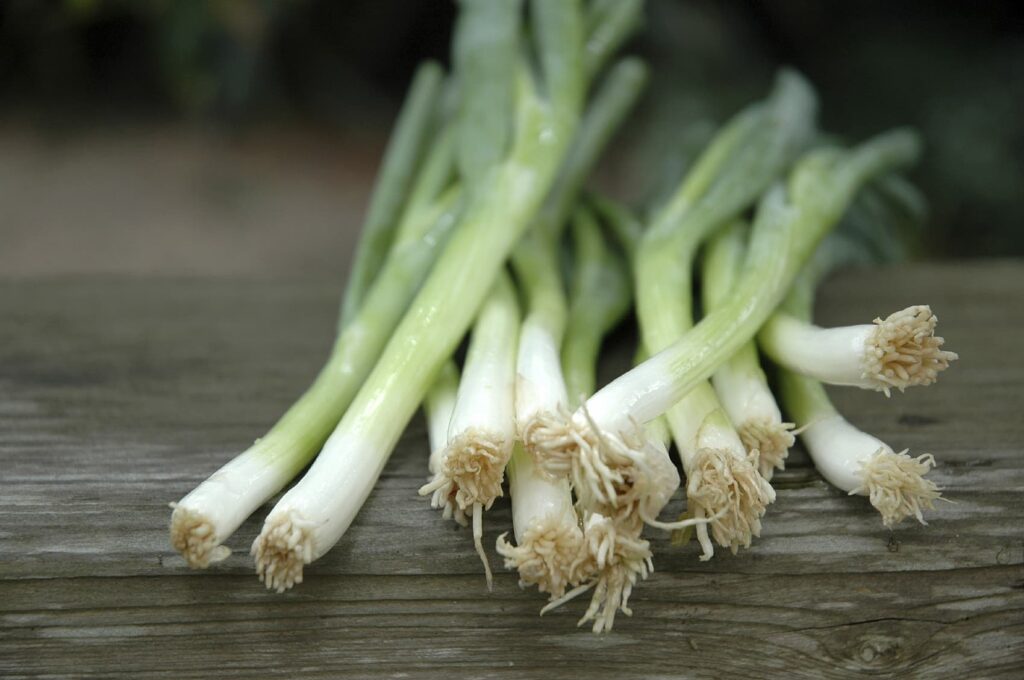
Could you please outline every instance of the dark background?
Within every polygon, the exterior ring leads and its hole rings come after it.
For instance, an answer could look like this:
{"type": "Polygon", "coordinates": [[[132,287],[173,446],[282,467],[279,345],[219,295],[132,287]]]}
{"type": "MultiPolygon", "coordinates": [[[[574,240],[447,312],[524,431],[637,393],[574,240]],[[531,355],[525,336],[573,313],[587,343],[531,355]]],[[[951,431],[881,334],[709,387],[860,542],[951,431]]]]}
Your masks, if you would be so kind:
{"type": "MultiPolygon", "coordinates": [[[[0,242],[0,275],[82,272],[341,276],[394,114],[417,60],[427,57],[446,61],[455,4],[446,0],[253,1],[3,0],[0,4],[0,242]]],[[[655,74],[647,98],[605,163],[598,180],[628,200],[640,201],[677,172],[682,154],[705,139],[717,122],[767,91],[775,68],[788,63],[810,76],[820,93],[825,128],[853,141],[895,125],[914,124],[924,135],[928,154],[914,175],[932,206],[926,251],[932,257],[1021,256],[1024,252],[1024,32],[1016,3],[919,0],[775,1],[649,0],[646,25],[630,48],[648,59],[655,74]]]]}

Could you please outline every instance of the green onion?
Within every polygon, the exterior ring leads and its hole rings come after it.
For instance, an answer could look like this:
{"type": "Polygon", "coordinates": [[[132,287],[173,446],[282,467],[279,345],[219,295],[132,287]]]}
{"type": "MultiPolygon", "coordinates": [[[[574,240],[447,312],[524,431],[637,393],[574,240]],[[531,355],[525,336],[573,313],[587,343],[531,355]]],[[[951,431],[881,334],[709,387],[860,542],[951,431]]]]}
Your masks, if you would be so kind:
{"type": "MultiPolygon", "coordinates": [[[[675,196],[661,209],[644,235],[635,256],[638,313],[646,349],[654,353],[675,341],[693,325],[690,298],[691,263],[698,245],[707,234],[754,201],[809,140],[813,131],[814,96],[802,79],[787,71],[779,77],[775,93],[766,103],[752,106],[732,120],[715,139],[685,179],[675,196]]],[[[719,407],[709,384],[697,385],[677,407],[668,412],[668,421],[688,475],[688,498],[700,510],[678,527],[717,517],[713,524],[717,540],[731,548],[749,544],[749,536],[759,530],[757,519],[774,494],[750,466],[744,448],[719,407]],[[724,508],[750,509],[751,519],[736,512],[723,515],[724,508]]],[[[584,505],[604,514],[624,504],[623,495],[634,494],[637,483],[647,479],[648,491],[667,501],[675,489],[668,486],[669,476],[651,474],[648,468],[656,464],[661,469],[672,466],[664,447],[652,447],[634,427],[633,443],[602,435],[597,447],[558,462],[570,467],[576,491],[584,505]]],[[[705,559],[713,553],[707,538],[708,526],[699,527],[705,559]]],[[[654,519],[661,506],[648,506],[648,523],[665,528],[671,527],[654,519]]],[[[556,426],[552,439],[556,452],[565,435],[556,426]]]]}
{"type": "MultiPolygon", "coordinates": [[[[595,633],[611,629],[617,611],[629,612],[628,599],[632,586],[650,572],[652,554],[648,542],[641,537],[642,523],[631,520],[628,526],[611,518],[589,513],[584,516],[584,531],[580,530],[566,476],[545,474],[524,450],[517,450],[509,473],[517,547],[513,547],[500,538],[497,550],[506,558],[506,567],[519,569],[521,585],[537,584],[541,591],[550,593],[550,602],[541,612],[548,612],[591,590],[591,602],[579,625],[594,620],[595,633]],[[569,583],[578,584],[567,593],[569,583]]],[[[606,246],[598,225],[588,208],[578,205],[572,223],[575,253],[570,320],[563,355],[566,374],[577,392],[584,395],[593,390],[599,346],[604,335],[625,312],[630,299],[628,277],[623,265],[606,246]]]]}
{"type": "MultiPolygon", "coordinates": [[[[944,340],[935,335],[937,319],[928,305],[915,305],[868,324],[826,329],[813,325],[809,319],[809,300],[813,294],[813,285],[794,287],[794,292],[767,321],[757,336],[762,349],[775,363],[828,384],[847,385],[884,392],[888,397],[893,388],[903,391],[908,387],[931,385],[958,355],[943,349],[944,340]]],[[[845,217],[839,231],[824,242],[808,266],[809,270],[804,276],[816,280],[840,263],[903,259],[907,252],[907,233],[920,230],[925,211],[923,200],[913,187],[897,176],[890,175],[873,182],[860,193],[845,217]]]]}
{"type": "MultiPolygon", "coordinates": [[[[918,153],[917,137],[901,130],[877,138],[853,150],[819,149],[805,155],[790,175],[788,190],[779,185],[768,191],[759,204],[743,274],[726,302],[671,345],[596,393],[571,418],[549,424],[552,430],[562,435],[563,449],[556,453],[583,469],[596,469],[598,484],[576,490],[583,500],[601,499],[615,507],[619,504],[617,489],[604,483],[629,468],[636,488],[658,474],[647,466],[650,445],[639,425],[667,411],[710,377],[717,368],[749,340],[779,302],[814,247],[841,216],[857,189],[874,176],[913,161],[918,153]]],[[[702,421],[722,432],[732,428],[721,409],[704,411],[702,421]]],[[[697,441],[697,445],[716,445],[720,442],[697,441]]]]}
{"type": "MultiPolygon", "coordinates": [[[[610,136],[638,97],[646,78],[646,68],[636,60],[624,59],[614,66],[589,107],[563,167],[533,227],[513,253],[513,263],[527,299],[529,311],[521,330],[516,385],[516,417],[521,437],[527,449],[531,448],[530,426],[539,413],[567,408],[568,400],[559,354],[566,323],[566,298],[560,277],[557,246],[568,208],[610,136]]],[[[571,492],[565,475],[552,477],[542,473],[533,462],[520,461],[521,454],[514,456],[510,474],[510,489],[517,546],[513,546],[502,537],[496,548],[505,559],[505,566],[519,570],[521,586],[533,585],[559,599],[570,579],[582,538],[575,513],[563,511],[572,508],[571,492]]]]}
{"type": "MultiPolygon", "coordinates": [[[[934,483],[923,478],[935,464],[934,458],[927,454],[912,458],[904,451],[897,453],[885,443],[848,422],[833,406],[821,382],[782,367],[779,372],[781,394],[787,411],[802,428],[801,438],[819,472],[833,485],[851,494],[866,495],[881,515],[885,526],[894,526],[908,516],[914,516],[924,525],[923,510],[933,508],[933,502],[940,497],[940,491],[934,483]]],[[[827,266],[814,271],[809,270],[799,277],[786,301],[786,309],[797,318],[809,321],[812,311],[814,290],[818,279],[828,270],[827,266]]]]}
{"type": "MultiPolygon", "coordinates": [[[[444,455],[448,445],[448,430],[455,407],[459,382],[459,370],[454,361],[449,360],[444,364],[426,396],[423,406],[426,414],[430,452],[428,467],[430,475],[429,480],[433,480],[442,470],[444,455]]],[[[442,509],[443,518],[452,519],[464,527],[469,524],[464,512],[455,501],[453,488],[446,497],[436,492],[432,500],[433,507],[442,509]]]]}
{"type": "Polygon", "coordinates": [[[589,78],[599,72],[608,60],[628,37],[636,31],[642,20],[644,0],[593,0],[590,4],[586,19],[585,67],[589,78]]]}
{"type": "MultiPolygon", "coordinates": [[[[593,621],[592,630],[596,633],[611,631],[617,611],[632,615],[628,603],[633,587],[653,571],[652,553],[649,542],[642,537],[646,508],[621,508],[609,515],[583,509],[584,532],[581,552],[574,569],[574,579],[579,585],[561,597],[551,601],[541,612],[547,612],[587,592],[591,592],[590,603],[578,625],[593,621]]],[[[573,299],[574,321],[570,326],[563,358],[567,375],[571,375],[584,400],[595,384],[598,350],[603,337],[626,311],[630,297],[628,274],[624,266],[606,246],[597,223],[588,209],[581,205],[577,210],[573,224],[576,255],[573,299]]],[[[678,474],[668,457],[666,448],[669,438],[662,417],[648,423],[648,437],[664,465],[661,488],[668,496],[679,486],[678,474]]],[[[604,216],[615,223],[613,230],[623,239],[624,248],[631,251],[639,230],[629,212],[609,199],[596,199],[604,216]]],[[[685,525],[697,525],[700,521],[691,521],[685,525]]]]}
{"type": "Polygon", "coordinates": [[[520,587],[537,586],[540,592],[549,594],[552,601],[561,598],[569,584],[573,581],[582,546],[583,537],[573,505],[571,492],[567,478],[552,478],[537,468],[532,455],[517,443],[508,468],[509,485],[512,505],[515,546],[511,545],[503,533],[497,540],[496,550],[503,557],[505,568],[518,570],[520,587]]]}
{"type": "MultiPolygon", "coordinates": [[[[736,430],[748,454],[758,456],[758,471],[769,482],[775,469],[784,469],[785,459],[794,441],[793,424],[784,422],[778,405],[772,393],[759,359],[756,345],[752,341],[745,344],[713,373],[712,382],[716,395],[736,430]]],[[[737,220],[710,240],[703,261],[702,292],[705,311],[712,311],[723,304],[740,273],[746,246],[747,224],[737,220]]]]}
{"type": "Polygon", "coordinates": [[[942,349],[944,338],[935,335],[937,319],[928,305],[917,305],[895,312],[884,319],[876,318],[873,323],[833,328],[821,328],[807,321],[781,311],[772,315],[759,334],[759,342],[768,356],[775,362],[791,370],[829,384],[854,386],[884,392],[888,397],[893,388],[903,391],[908,387],[933,385],[940,373],[958,358],[956,353],[942,349]]]}
{"type": "Polygon", "coordinates": [[[485,301],[474,326],[466,360],[448,430],[448,441],[441,459],[441,464],[432,481],[420,489],[420,495],[433,494],[435,507],[453,497],[459,510],[472,516],[474,544],[483,563],[489,589],[492,582],[492,574],[482,544],[482,513],[502,494],[502,482],[516,436],[514,404],[516,347],[520,320],[516,292],[508,276],[502,272],[485,301]]]}
{"type": "Polygon", "coordinates": [[[523,323],[517,365],[516,398],[516,415],[520,436],[528,452],[537,455],[533,434],[536,421],[569,405],[559,356],[568,315],[566,296],[559,267],[558,250],[562,227],[565,223],[568,209],[611,135],[636,101],[646,80],[646,68],[637,60],[623,59],[614,66],[598,91],[581,124],[564,166],[532,229],[514,250],[512,260],[518,279],[527,299],[528,313],[523,323]]]}
{"type": "Polygon", "coordinates": [[[572,233],[574,249],[573,271],[567,332],[562,350],[562,363],[571,408],[577,408],[595,390],[597,361],[602,340],[625,316],[631,303],[632,293],[626,264],[608,247],[592,211],[581,205],[573,216],[572,233]]]}
{"type": "MultiPolygon", "coordinates": [[[[538,584],[540,590],[552,594],[543,614],[591,590],[591,603],[579,624],[594,620],[593,631],[610,630],[617,610],[629,613],[628,600],[632,586],[650,572],[652,554],[648,542],[641,537],[642,523],[633,521],[627,526],[601,515],[587,514],[582,532],[572,507],[572,495],[565,474],[554,478],[538,469],[533,457],[522,450],[513,457],[510,477],[517,548],[500,539],[498,549],[506,558],[506,566],[519,569],[521,585],[538,584]],[[566,586],[571,582],[579,585],[566,594],[566,586]],[[553,510],[541,513],[545,507],[553,510]]],[[[602,338],[625,312],[630,300],[628,279],[624,266],[606,246],[600,228],[590,211],[580,204],[571,220],[575,249],[573,289],[568,333],[563,351],[566,374],[576,394],[585,395],[593,390],[598,352],[602,338]]]]}
{"type": "MultiPolygon", "coordinates": [[[[566,304],[558,267],[557,246],[564,214],[612,133],[618,126],[638,96],[646,79],[646,68],[637,60],[625,59],[615,65],[601,86],[583,119],[560,173],[535,220],[533,227],[514,250],[512,260],[527,300],[528,313],[522,325],[516,369],[516,422],[524,431],[536,411],[564,408],[567,402],[558,353],[565,324],[566,304]]],[[[531,539],[528,544],[513,548],[507,544],[499,544],[499,552],[506,557],[506,564],[521,564],[521,581],[559,590],[567,577],[565,573],[553,572],[546,576],[535,572],[537,565],[544,564],[557,571],[569,568],[559,560],[541,559],[530,551],[547,549],[547,544],[531,539]]],[[[460,504],[450,511],[452,496],[457,498],[461,484],[439,468],[432,481],[420,493],[433,493],[433,504],[456,516],[464,509],[460,504]]],[[[547,479],[532,479],[534,469],[521,467],[519,487],[529,500],[538,493],[565,493],[564,504],[572,505],[568,484],[559,484],[547,479]]],[[[574,513],[572,526],[557,527],[554,523],[559,517],[537,517],[546,536],[558,529],[569,543],[578,532],[574,513]]],[[[502,466],[496,458],[489,463],[470,461],[466,464],[483,473],[488,470],[500,486],[502,466]]],[[[481,510],[489,508],[490,502],[472,504],[475,528],[479,527],[481,510]]],[[[478,529],[474,536],[479,554],[483,555],[478,529]]],[[[533,515],[520,512],[520,525],[533,515]]],[[[513,491],[513,507],[522,508],[523,502],[517,502],[513,491]]],[[[538,533],[520,528],[534,538],[538,533]]]]}
{"type": "Polygon", "coordinates": [[[379,174],[361,230],[342,302],[339,329],[348,324],[357,314],[375,277],[386,259],[408,191],[433,129],[444,74],[438,64],[426,62],[418,68],[383,158],[379,174]]]}
{"type": "MultiPolygon", "coordinates": [[[[813,137],[816,103],[810,87],[797,75],[783,71],[770,98],[743,111],[715,137],[684,180],[678,191],[656,215],[637,252],[637,309],[646,350],[656,353],[685,335],[693,325],[692,300],[692,264],[701,241],[752,204],[813,137]]],[[[702,381],[665,413],[687,477],[688,519],[712,519],[711,523],[698,525],[696,531],[704,561],[714,554],[711,538],[734,553],[760,534],[760,519],[775,493],[757,470],[758,453],[748,453],[709,383],[702,381]]]]}
{"type": "Polygon", "coordinates": [[[457,128],[457,157],[460,176],[467,187],[474,191],[487,186],[488,172],[503,160],[512,141],[515,110],[515,82],[519,56],[520,19],[522,4],[520,0],[497,2],[486,0],[466,0],[460,4],[452,45],[454,69],[463,93],[459,98],[456,116],[457,128]]]}
{"type": "MultiPolygon", "coordinates": [[[[522,326],[516,372],[516,422],[522,427],[538,409],[565,407],[566,400],[558,354],[565,323],[565,297],[558,268],[557,247],[565,214],[609,138],[636,100],[646,79],[646,70],[641,62],[625,58],[615,65],[605,79],[584,116],[562,168],[531,229],[514,250],[512,260],[527,299],[528,313],[522,326]]],[[[533,501],[538,494],[552,496],[549,505],[572,507],[572,501],[567,482],[536,478],[534,468],[520,464],[519,484],[512,485],[512,506],[518,509],[517,536],[527,536],[527,543],[515,547],[499,541],[498,551],[506,558],[506,565],[519,565],[521,583],[538,585],[542,591],[561,594],[568,577],[567,571],[576,555],[567,561],[553,558],[575,549],[579,532],[573,512],[570,524],[560,525],[559,521],[571,519],[557,514],[535,516],[531,510],[523,510],[524,503],[533,501]],[[539,536],[560,536],[559,548],[549,553],[550,543],[539,536]],[[516,500],[517,488],[527,501],[516,500]],[[550,572],[538,571],[544,565],[550,572]]],[[[439,471],[422,492],[433,492],[433,504],[448,511],[459,486],[439,471]]],[[[481,465],[479,469],[494,469],[499,483],[501,470],[495,465],[481,465]]],[[[452,512],[457,518],[462,509],[456,504],[452,512]]],[[[480,514],[478,504],[474,506],[474,519],[480,514]]],[[[476,535],[478,552],[483,553],[476,535]]]]}
{"type": "MultiPolygon", "coordinates": [[[[266,518],[262,532],[253,545],[258,574],[269,586],[282,591],[301,581],[303,566],[322,556],[338,542],[365,501],[404,428],[422,400],[443,362],[449,357],[470,324],[514,244],[534,218],[573,137],[583,92],[582,78],[582,29],[578,3],[536,1],[531,6],[541,72],[552,98],[542,98],[525,63],[516,72],[514,129],[507,155],[487,171],[470,194],[459,225],[362,388],[306,475],[285,495],[266,518]]],[[[492,26],[462,22],[460,31],[493,31],[492,26]]],[[[473,98],[477,93],[464,87],[460,96],[473,98]]]]}
{"type": "MultiPolygon", "coordinates": [[[[344,326],[337,338],[328,360],[310,387],[267,433],[174,505],[170,530],[172,544],[194,568],[203,568],[231,554],[223,544],[252,513],[289,483],[315,456],[359,389],[449,236],[461,206],[461,190],[455,185],[445,188],[452,181],[452,135],[443,133],[436,139],[412,190],[416,200],[409,203],[400,221],[395,240],[357,315],[344,326]]],[[[361,257],[371,257],[373,249],[362,249],[361,257]]]]}

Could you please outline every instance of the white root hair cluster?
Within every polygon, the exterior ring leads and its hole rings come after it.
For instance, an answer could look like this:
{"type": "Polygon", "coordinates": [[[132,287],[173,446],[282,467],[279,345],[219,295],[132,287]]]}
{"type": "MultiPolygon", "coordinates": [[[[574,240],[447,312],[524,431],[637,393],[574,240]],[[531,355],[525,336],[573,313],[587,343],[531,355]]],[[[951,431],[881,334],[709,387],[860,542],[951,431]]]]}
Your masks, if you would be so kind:
{"type": "Polygon", "coordinates": [[[173,510],[170,528],[172,546],[183,556],[190,567],[196,569],[205,569],[212,563],[223,561],[230,555],[231,550],[219,543],[213,523],[206,517],[197,511],[171,503],[173,510]]]}
{"type": "Polygon", "coordinates": [[[567,564],[569,541],[559,543],[565,550],[557,552],[551,546],[546,554],[557,556],[557,571],[565,581],[560,593],[550,589],[543,580],[556,568],[534,555],[535,536],[529,533],[517,549],[499,541],[499,550],[506,558],[506,566],[520,568],[521,584],[544,583],[540,590],[551,593],[551,600],[541,614],[555,609],[587,592],[591,593],[590,603],[578,626],[591,622],[594,633],[611,631],[617,612],[632,615],[628,604],[633,588],[654,570],[650,543],[641,536],[646,522],[659,526],[656,516],[678,485],[678,474],[667,455],[649,442],[642,427],[635,423],[627,431],[614,433],[600,428],[583,407],[577,416],[562,407],[556,412],[539,412],[522,428],[523,438],[539,469],[553,478],[569,478],[576,495],[578,508],[585,519],[581,539],[576,539],[577,548],[571,562],[567,564]],[[524,576],[523,564],[529,569],[524,576]]]}
{"type": "Polygon", "coordinates": [[[490,508],[495,499],[503,495],[502,484],[505,468],[511,453],[510,443],[497,436],[474,428],[463,432],[450,442],[442,457],[441,469],[435,474],[433,479],[420,489],[420,495],[433,494],[432,507],[447,509],[453,500],[452,516],[458,521],[460,516],[455,513],[456,508],[464,513],[461,519],[465,519],[464,511],[472,508],[474,504],[480,504],[486,509],[490,508]]]}
{"type": "Polygon", "coordinates": [[[293,509],[267,518],[263,530],[251,546],[251,553],[255,558],[257,575],[267,588],[281,593],[302,582],[304,566],[313,560],[312,529],[313,523],[300,517],[293,509]]]}
{"type": "Polygon", "coordinates": [[[871,503],[880,513],[885,526],[892,527],[908,517],[913,516],[922,524],[926,524],[922,514],[924,509],[932,509],[934,501],[941,498],[941,491],[936,484],[924,477],[936,464],[933,455],[924,454],[915,458],[908,455],[907,450],[897,453],[882,447],[872,456],[861,463],[862,484],[849,493],[868,496],[871,503]]]}
{"type": "Polygon", "coordinates": [[[540,412],[524,428],[524,435],[533,444],[529,450],[539,468],[552,477],[569,477],[581,507],[620,519],[633,514],[643,501],[644,492],[656,486],[652,483],[643,430],[638,424],[629,432],[612,433],[600,430],[583,407],[581,411],[584,416],[582,422],[563,406],[558,412],[540,412]]]}
{"type": "Polygon", "coordinates": [[[536,585],[540,593],[548,593],[552,599],[561,598],[574,580],[574,571],[583,547],[583,534],[577,525],[569,526],[553,517],[545,517],[527,529],[518,545],[512,545],[507,539],[507,533],[498,537],[496,550],[503,557],[505,568],[517,570],[520,578],[519,585],[524,588],[536,585]]]}
{"type": "Polygon", "coordinates": [[[775,491],[757,469],[759,457],[757,450],[750,453],[744,459],[726,450],[705,447],[698,450],[688,471],[687,488],[687,502],[694,518],[711,520],[706,524],[698,524],[696,533],[703,552],[699,559],[706,562],[714,553],[711,537],[720,545],[727,547],[735,554],[739,548],[748,548],[753,538],[760,535],[761,521],[768,505],[775,501],[775,491]]]}
{"type": "Polygon", "coordinates": [[[776,469],[785,470],[785,461],[789,451],[795,442],[794,423],[779,422],[766,418],[748,419],[737,428],[737,432],[747,452],[754,452],[758,453],[757,468],[759,472],[766,480],[770,481],[776,469]]]}
{"type": "Polygon", "coordinates": [[[956,353],[942,349],[944,338],[934,335],[938,319],[927,305],[916,305],[894,313],[884,319],[875,318],[876,328],[866,341],[863,371],[863,377],[872,381],[877,389],[888,396],[894,387],[901,391],[911,386],[925,386],[936,382],[938,374],[959,357],[956,353]]]}
{"type": "Polygon", "coordinates": [[[511,455],[512,443],[499,435],[476,428],[469,428],[451,440],[442,455],[441,468],[428,483],[419,490],[420,495],[432,494],[432,507],[443,508],[443,517],[453,519],[462,526],[468,525],[472,516],[474,545],[484,567],[488,588],[492,588],[492,574],[482,543],[482,512],[489,509],[497,498],[503,495],[502,485],[505,468],[511,455]]]}
{"type": "Polygon", "coordinates": [[[540,613],[546,613],[589,591],[593,591],[588,609],[577,623],[578,627],[593,620],[593,633],[608,632],[612,630],[616,614],[620,611],[629,617],[633,614],[628,604],[634,586],[653,571],[653,555],[649,542],[641,537],[643,522],[626,523],[598,514],[589,515],[585,524],[583,545],[573,568],[575,582],[580,584],[560,598],[552,601],[540,613]]]}
{"type": "Polygon", "coordinates": [[[431,492],[431,507],[442,511],[442,518],[452,520],[464,527],[469,526],[469,518],[463,508],[458,505],[456,498],[457,490],[453,481],[442,473],[437,473],[432,478],[420,491],[421,496],[431,492]]]}

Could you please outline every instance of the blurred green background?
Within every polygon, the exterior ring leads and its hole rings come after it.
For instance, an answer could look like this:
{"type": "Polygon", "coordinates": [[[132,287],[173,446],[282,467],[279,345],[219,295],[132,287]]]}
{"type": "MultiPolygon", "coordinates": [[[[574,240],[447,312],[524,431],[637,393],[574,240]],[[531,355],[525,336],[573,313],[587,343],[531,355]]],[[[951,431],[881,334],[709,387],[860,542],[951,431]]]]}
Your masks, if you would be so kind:
{"type": "MultiPolygon", "coordinates": [[[[0,244],[0,274],[106,273],[342,276],[386,136],[416,61],[428,57],[446,61],[455,4],[446,0],[208,0],[5,0],[0,3],[0,244]]],[[[914,176],[932,205],[926,252],[931,257],[1024,256],[1024,113],[1024,30],[1017,4],[1007,1],[846,0],[834,1],[649,0],[646,26],[630,47],[650,60],[655,75],[647,98],[603,166],[598,180],[625,198],[640,202],[676,173],[717,122],[767,91],[774,69],[786,63],[803,71],[820,88],[824,126],[851,141],[902,123],[922,130],[928,154],[914,176]]]]}

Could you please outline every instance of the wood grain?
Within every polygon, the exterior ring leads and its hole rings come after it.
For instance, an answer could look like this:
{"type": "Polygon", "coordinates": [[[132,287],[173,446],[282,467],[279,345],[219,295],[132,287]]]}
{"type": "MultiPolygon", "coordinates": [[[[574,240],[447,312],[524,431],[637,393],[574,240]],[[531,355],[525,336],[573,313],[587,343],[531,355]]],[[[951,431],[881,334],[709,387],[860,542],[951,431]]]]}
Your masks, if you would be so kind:
{"type": "MultiPolygon", "coordinates": [[[[330,342],[337,295],[329,283],[74,278],[0,282],[0,678],[421,677],[759,677],[832,678],[871,676],[942,678],[1018,677],[1024,658],[1024,372],[1023,265],[1016,261],[965,265],[928,265],[845,274],[827,284],[818,314],[824,323],[857,323],[911,303],[930,302],[943,333],[962,359],[933,387],[886,398],[857,390],[833,391],[850,419],[899,448],[933,453],[942,464],[933,475],[950,500],[928,516],[931,524],[886,531],[864,499],[846,497],[823,483],[798,450],[778,480],[779,497],[766,519],[763,535],[750,550],[700,563],[693,545],[676,550],[655,531],[656,571],[633,595],[634,617],[620,617],[612,634],[600,637],[574,627],[582,602],[539,619],[540,596],[517,589],[515,576],[499,570],[494,594],[487,594],[467,533],[441,521],[414,492],[425,478],[426,442],[421,420],[412,422],[358,520],[337,548],[307,571],[306,583],[284,596],[266,592],[255,578],[246,549],[262,522],[262,511],[231,539],[232,557],[207,572],[190,571],[167,545],[167,507],[267,427],[313,376],[330,342]]],[[[499,502],[485,520],[488,544],[510,526],[508,503],[499,502]]],[[[629,358],[628,333],[622,334],[604,369],[610,376],[629,358]]]]}

